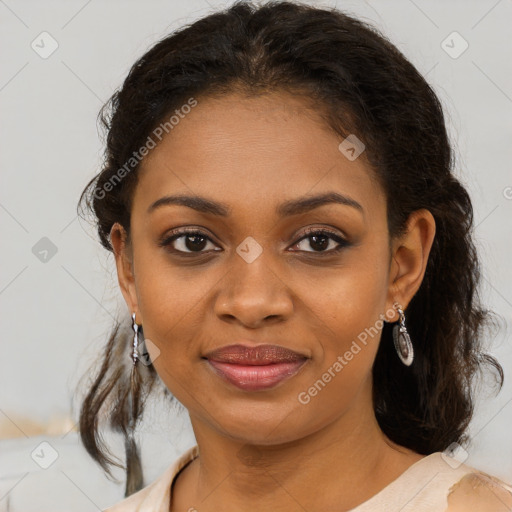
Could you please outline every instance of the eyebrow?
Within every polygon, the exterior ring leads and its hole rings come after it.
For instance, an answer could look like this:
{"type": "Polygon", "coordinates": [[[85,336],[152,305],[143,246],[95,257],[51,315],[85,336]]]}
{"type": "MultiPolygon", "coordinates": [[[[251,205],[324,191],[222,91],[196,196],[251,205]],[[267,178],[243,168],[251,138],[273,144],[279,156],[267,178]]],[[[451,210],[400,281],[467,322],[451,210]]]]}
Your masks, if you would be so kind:
{"type": "MultiPolygon", "coordinates": [[[[302,214],[324,205],[331,204],[339,204],[352,207],[364,214],[364,210],[361,204],[349,197],[335,192],[328,192],[322,194],[311,196],[305,196],[301,198],[286,201],[276,208],[276,212],[278,216],[283,217],[302,214]]],[[[211,200],[201,196],[179,195],[172,195],[162,197],[150,205],[147,213],[151,213],[155,210],[163,206],[170,205],[179,205],[188,207],[202,213],[207,213],[219,216],[226,217],[230,215],[231,209],[228,205],[211,200]]]]}

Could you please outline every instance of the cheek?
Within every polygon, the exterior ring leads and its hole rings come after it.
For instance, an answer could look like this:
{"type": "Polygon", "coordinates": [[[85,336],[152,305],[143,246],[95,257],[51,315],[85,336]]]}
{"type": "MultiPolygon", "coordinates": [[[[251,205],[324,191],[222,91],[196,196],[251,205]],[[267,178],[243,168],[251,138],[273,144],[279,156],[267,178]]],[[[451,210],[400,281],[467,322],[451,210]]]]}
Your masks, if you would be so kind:
{"type": "MultiPolygon", "coordinates": [[[[342,265],[327,272],[323,270],[313,274],[306,274],[301,280],[302,284],[295,288],[297,296],[301,297],[304,307],[303,315],[309,316],[322,332],[321,336],[331,340],[334,336],[335,341],[325,346],[342,350],[367,329],[375,328],[376,322],[384,316],[388,291],[387,287],[388,275],[387,261],[380,255],[364,247],[360,247],[345,258],[342,265]]],[[[378,321],[377,328],[382,323],[378,321]]]]}
{"type": "Polygon", "coordinates": [[[381,287],[382,278],[380,272],[365,272],[361,274],[351,272],[332,283],[329,294],[317,294],[307,305],[311,311],[310,317],[314,319],[317,342],[313,351],[314,363],[306,378],[301,380],[296,396],[296,401],[304,407],[300,414],[304,421],[311,421],[308,427],[313,429],[327,421],[332,420],[359,400],[364,389],[368,390],[371,371],[379,345],[384,319],[385,294],[381,287]]]}
{"type": "Polygon", "coordinates": [[[194,344],[190,342],[190,338],[193,333],[191,327],[196,321],[195,317],[204,305],[205,286],[197,286],[194,278],[184,279],[182,274],[166,262],[164,258],[157,251],[141,250],[134,254],[136,281],[136,288],[138,307],[141,313],[145,337],[155,344],[159,351],[158,358],[154,360],[154,365],[163,380],[166,381],[165,372],[174,370],[177,365],[182,365],[187,358],[197,357],[194,344]]]}
{"type": "Polygon", "coordinates": [[[167,332],[171,340],[174,328],[178,329],[180,324],[187,323],[204,305],[204,300],[208,291],[221,276],[216,269],[198,266],[180,267],[171,263],[163,248],[152,247],[149,241],[143,241],[140,248],[134,254],[136,281],[136,289],[138,304],[144,323],[152,326],[157,333],[167,332]]]}
{"type": "Polygon", "coordinates": [[[334,269],[328,274],[318,274],[314,280],[306,280],[300,295],[306,298],[301,315],[310,331],[314,330],[316,341],[313,352],[315,363],[312,367],[312,375],[302,387],[304,402],[311,401],[321,408],[321,403],[336,403],[342,408],[351,401],[370,374],[380,340],[384,319],[387,294],[387,260],[381,256],[386,252],[366,249],[368,244],[351,254],[338,269],[334,269]]]}
{"type": "MultiPolygon", "coordinates": [[[[300,403],[315,402],[320,409],[327,403],[335,403],[342,409],[356,396],[359,389],[370,374],[380,340],[384,317],[379,306],[382,301],[372,296],[371,289],[362,290],[362,286],[350,290],[347,286],[324,301],[319,300],[311,304],[315,326],[316,343],[313,352],[313,363],[310,376],[301,389],[306,395],[302,401],[298,396],[300,403]]],[[[374,289],[375,295],[379,295],[374,289]]]]}

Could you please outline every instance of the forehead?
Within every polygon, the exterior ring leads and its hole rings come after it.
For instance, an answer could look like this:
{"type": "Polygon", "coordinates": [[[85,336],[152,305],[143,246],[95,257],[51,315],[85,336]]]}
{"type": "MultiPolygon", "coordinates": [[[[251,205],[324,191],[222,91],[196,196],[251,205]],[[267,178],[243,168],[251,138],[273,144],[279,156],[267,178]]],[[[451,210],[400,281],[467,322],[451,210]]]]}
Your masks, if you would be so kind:
{"type": "Polygon", "coordinates": [[[216,97],[197,98],[197,106],[181,116],[178,122],[142,162],[133,207],[145,208],[164,194],[183,193],[212,197],[222,202],[260,210],[271,204],[273,211],[277,204],[289,198],[328,191],[336,191],[352,197],[369,209],[384,201],[383,193],[363,154],[352,162],[340,151],[339,144],[344,140],[330,129],[309,99],[303,97],[275,92],[255,97],[232,94],[216,97]]]}

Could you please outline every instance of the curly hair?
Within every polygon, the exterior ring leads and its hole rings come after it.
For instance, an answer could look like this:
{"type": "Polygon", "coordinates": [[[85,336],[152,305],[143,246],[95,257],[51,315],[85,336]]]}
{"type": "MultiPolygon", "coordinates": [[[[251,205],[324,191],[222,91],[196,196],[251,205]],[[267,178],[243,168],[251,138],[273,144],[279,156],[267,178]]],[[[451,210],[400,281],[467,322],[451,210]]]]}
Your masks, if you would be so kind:
{"type": "MultiPolygon", "coordinates": [[[[157,125],[190,98],[241,91],[249,95],[272,91],[286,91],[315,102],[327,126],[342,137],[351,132],[366,143],[366,158],[385,192],[390,239],[402,234],[410,213],[419,209],[428,209],[436,221],[436,232],[422,283],[407,308],[408,329],[414,344],[415,364],[408,368],[396,359],[391,336],[392,323],[385,323],[373,368],[373,406],[380,428],[392,441],[422,454],[445,450],[452,443],[467,444],[466,431],[474,411],[474,378],[485,365],[494,368],[500,389],[504,379],[501,365],[483,350],[484,331],[494,323],[493,313],[482,307],[479,296],[480,265],[473,239],[473,207],[467,191],[453,173],[454,159],[446,129],[442,107],[433,89],[397,48],[373,26],[334,8],[320,8],[284,1],[259,5],[238,1],[230,7],[208,15],[164,37],[135,62],[123,84],[102,108],[98,117],[107,133],[103,168],[84,188],[78,204],[92,214],[102,246],[112,252],[109,235],[112,225],[118,221],[129,234],[132,195],[137,182],[138,161],[112,186],[120,171],[157,125]]],[[[144,403],[158,377],[153,366],[144,367],[132,397],[126,352],[131,335],[117,323],[112,331],[100,366],[80,409],[80,437],[88,452],[110,476],[110,465],[122,466],[112,458],[100,435],[102,422],[107,418],[112,429],[123,434],[126,442],[126,497],[143,486],[140,454],[131,434],[143,413],[144,403]],[[136,417],[131,418],[131,405],[135,405],[136,417]]]]}

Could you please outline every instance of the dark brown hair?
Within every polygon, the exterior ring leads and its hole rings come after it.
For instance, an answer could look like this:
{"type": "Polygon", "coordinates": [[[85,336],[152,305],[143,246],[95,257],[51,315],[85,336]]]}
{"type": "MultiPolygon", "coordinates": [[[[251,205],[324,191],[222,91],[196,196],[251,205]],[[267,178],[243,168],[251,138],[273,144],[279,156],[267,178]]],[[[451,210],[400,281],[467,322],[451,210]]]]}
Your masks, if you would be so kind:
{"type": "MultiPolygon", "coordinates": [[[[442,107],[433,90],[411,63],[375,28],[338,10],[284,2],[270,2],[259,6],[239,1],[227,9],[206,16],[160,40],[133,65],[121,88],[116,91],[101,111],[100,118],[107,132],[105,158],[102,170],[85,188],[78,204],[93,213],[101,244],[112,252],[109,234],[113,223],[120,222],[129,234],[132,193],[137,181],[137,163],[112,186],[118,173],[162,121],[191,98],[241,91],[249,95],[272,91],[288,91],[314,102],[329,127],[342,137],[352,132],[366,144],[365,156],[386,193],[389,237],[400,236],[412,211],[426,207],[436,220],[436,233],[422,285],[407,307],[407,324],[415,349],[415,362],[410,368],[403,365],[394,352],[390,324],[385,324],[373,369],[374,385],[374,410],[381,429],[393,441],[422,454],[445,450],[451,443],[467,444],[466,431],[474,410],[473,381],[479,370],[487,364],[493,367],[501,388],[504,372],[496,360],[482,351],[484,327],[493,325],[491,313],[481,307],[478,293],[479,261],[472,239],[473,209],[468,193],[452,172],[454,160],[446,130],[442,107]]],[[[80,437],[91,456],[110,474],[109,465],[121,465],[112,459],[100,436],[101,419],[107,418],[111,427],[125,436],[127,456],[127,496],[143,486],[140,456],[132,436],[134,425],[130,418],[129,331],[117,324],[110,335],[100,368],[82,405],[80,417],[80,437]]],[[[134,397],[138,420],[143,413],[144,403],[158,377],[152,366],[144,367],[134,397]]]]}

